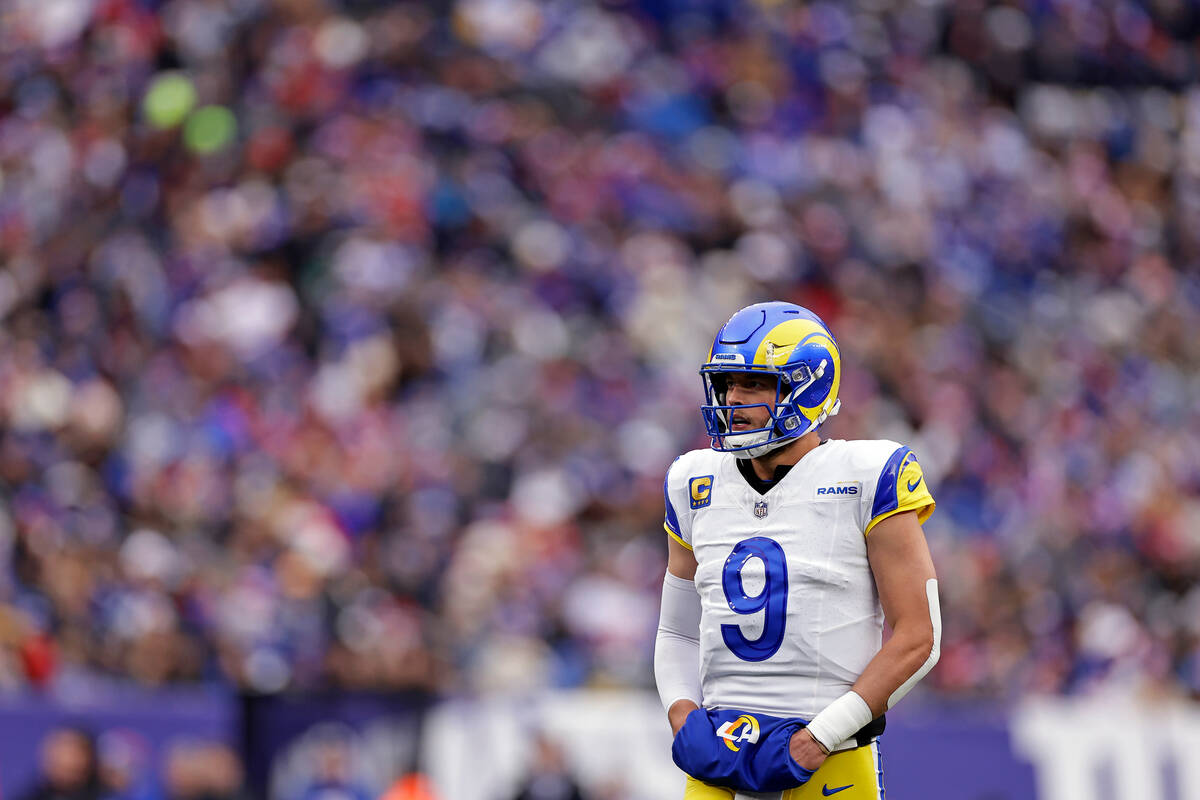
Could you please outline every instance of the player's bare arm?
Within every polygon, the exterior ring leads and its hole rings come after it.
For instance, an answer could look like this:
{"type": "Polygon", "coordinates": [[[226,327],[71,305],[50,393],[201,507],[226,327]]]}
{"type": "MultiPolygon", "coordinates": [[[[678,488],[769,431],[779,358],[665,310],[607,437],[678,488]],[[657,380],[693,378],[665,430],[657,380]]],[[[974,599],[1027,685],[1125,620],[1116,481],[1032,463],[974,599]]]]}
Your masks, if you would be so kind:
{"type": "Polygon", "coordinates": [[[693,552],[672,538],[668,537],[668,558],[667,571],[678,578],[689,581],[693,581],[698,565],[693,552]]]}
{"type": "Polygon", "coordinates": [[[867,538],[867,550],[885,618],[892,628],[892,635],[852,687],[866,702],[877,717],[896,701],[890,699],[909,679],[927,664],[936,645],[933,617],[937,609],[931,609],[928,594],[928,582],[936,577],[932,560],[916,513],[909,511],[885,519],[873,528],[867,538]]]}
{"type": "MultiPolygon", "coordinates": [[[[898,513],[884,520],[873,528],[867,539],[867,551],[885,617],[894,633],[867,666],[852,688],[866,703],[874,717],[882,715],[893,702],[888,702],[911,678],[936,659],[934,619],[937,609],[931,609],[927,589],[929,581],[936,579],[934,567],[916,512],[898,513]]],[[[795,735],[790,744],[790,753],[801,765],[814,770],[824,761],[827,752],[805,728],[795,735]]]]}

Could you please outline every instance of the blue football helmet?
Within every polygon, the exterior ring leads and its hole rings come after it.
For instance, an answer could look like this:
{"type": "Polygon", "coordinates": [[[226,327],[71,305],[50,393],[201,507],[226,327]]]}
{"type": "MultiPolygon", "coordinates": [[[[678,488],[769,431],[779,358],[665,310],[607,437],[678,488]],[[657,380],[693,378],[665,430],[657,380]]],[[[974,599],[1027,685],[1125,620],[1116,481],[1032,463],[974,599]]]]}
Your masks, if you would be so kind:
{"type": "Polygon", "coordinates": [[[782,302],[770,302],[748,306],[735,313],[718,331],[707,360],[700,370],[707,400],[701,409],[713,450],[732,452],[739,458],[759,457],[813,430],[839,410],[840,362],[839,349],[829,329],[816,314],[798,305],[782,302]],[[725,405],[726,375],[737,372],[762,372],[775,377],[776,399],[773,407],[759,404],[768,410],[771,420],[767,427],[730,434],[729,416],[738,406],[725,405]]]}

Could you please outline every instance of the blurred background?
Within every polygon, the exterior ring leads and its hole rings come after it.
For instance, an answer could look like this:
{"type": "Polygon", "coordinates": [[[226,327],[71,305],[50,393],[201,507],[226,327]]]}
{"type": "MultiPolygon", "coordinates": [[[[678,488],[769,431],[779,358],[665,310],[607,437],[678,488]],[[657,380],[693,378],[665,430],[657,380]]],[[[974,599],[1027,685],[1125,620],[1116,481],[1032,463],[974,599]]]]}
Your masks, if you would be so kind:
{"type": "Polygon", "coordinates": [[[1184,0],[1086,0],[790,2],[786,0],[0,0],[0,791],[7,800],[450,800],[679,798],[683,779],[668,759],[669,731],[652,689],[651,654],[666,547],[661,528],[663,470],[680,451],[704,446],[698,367],[717,327],[738,306],[775,298],[801,303],[824,316],[842,345],[844,410],[823,429],[830,438],[897,438],[918,451],[939,505],[926,529],[939,570],[945,626],[941,662],[896,712],[881,748],[892,798],[1200,798],[1200,656],[1200,8],[1184,0]]]}

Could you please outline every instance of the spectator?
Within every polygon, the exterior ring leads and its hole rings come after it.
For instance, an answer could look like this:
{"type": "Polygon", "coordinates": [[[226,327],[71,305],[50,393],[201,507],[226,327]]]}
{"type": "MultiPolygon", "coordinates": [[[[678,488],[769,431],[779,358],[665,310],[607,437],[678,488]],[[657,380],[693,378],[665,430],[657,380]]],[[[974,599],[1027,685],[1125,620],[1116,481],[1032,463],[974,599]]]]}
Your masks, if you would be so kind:
{"type": "Polygon", "coordinates": [[[86,731],[74,728],[60,728],[50,732],[43,741],[41,749],[41,776],[36,785],[23,795],[23,800],[100,800],[105,794],[100,782],[94,740],[86,731]]]}
{"type": "Polygon", "coordinates": [[[328,737],[317,745],[313,778],[299,796],[299,800],[372,800],[371,794],[354,777],[351,770],[349,744],[344,738],[328,737]]]}
{"type": "Polygon", "coordinates": [[[571,775],[567,767],[564,755],[556,744],[544,736],[539,736],[536,741],[534,758],[527,778],[514,797],[514,800],[585,800],[581,788],[571,775]]]}
{"type": "Polygon", "coordinates": [[[174,744],[168,752],[165,764],[166,797],[170,800],[251,800],[244,783],[244,772],[239,758],[227,745],[215,742],[185,741],[174,744]]]}
{"type": "Polygon", "coordinates": [[[158,789],[149,743],[135,732],[125,729],[104,730],[97,739],[100,778],[108,800],[159,800],[161,793],[158,789]]]}

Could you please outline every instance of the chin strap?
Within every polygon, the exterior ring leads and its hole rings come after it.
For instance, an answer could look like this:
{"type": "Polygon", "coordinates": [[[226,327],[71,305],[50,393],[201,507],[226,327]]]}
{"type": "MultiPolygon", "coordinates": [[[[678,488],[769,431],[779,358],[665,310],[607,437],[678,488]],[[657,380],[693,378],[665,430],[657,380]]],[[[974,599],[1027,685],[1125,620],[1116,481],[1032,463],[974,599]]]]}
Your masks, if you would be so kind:
{"type": "MultiPolygon", "coordinates": [[[[777,449],[794,441],[796,437],[790,437],[783,439],[779,439],[756,446],[741,450],[732,451],[735,457],[743,460],[761,457],[777,449]]],[[[765,432],[758,434],[752,434],[756,437],[765,437],[769,435],[765,432]]],[[[736,442],[731,443],[735,446],[744,446],[747,442],[736,442]]],[[[724,440],[726,444],[730,444],[730,437],[726,436],[724,440]]]]}

